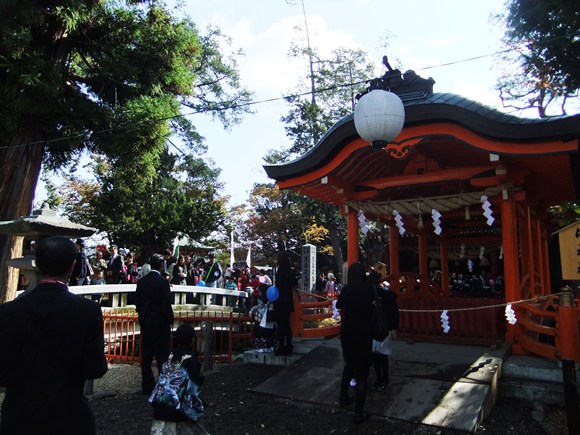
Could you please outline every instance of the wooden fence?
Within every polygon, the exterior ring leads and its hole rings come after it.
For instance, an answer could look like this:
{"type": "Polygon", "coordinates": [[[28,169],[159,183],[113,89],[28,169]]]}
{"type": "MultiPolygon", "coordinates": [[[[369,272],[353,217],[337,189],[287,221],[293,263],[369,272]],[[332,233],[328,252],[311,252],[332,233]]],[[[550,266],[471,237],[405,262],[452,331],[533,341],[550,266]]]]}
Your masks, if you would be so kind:
{"type": "MultiPolygon", "coordinates": [[[[206,347],[204,341],[203,326],[207,324],[211,325],[212,331],[212,360],[217,363],[232,362],[233,356],[236,351],[251,347],[253,319],[249,316],[231,312],[209,311],[182,311],[175,314],[173,330],[183,323],[192,323],[197,333],[197,350],[202,361],[206,355],[202,352],[206,347]]],[[[140,363],[140,333],[137,314],[129,309],[120,309],[103,312],[105,345],[105,354],[109,363],[137,365],[140,363]]]]}

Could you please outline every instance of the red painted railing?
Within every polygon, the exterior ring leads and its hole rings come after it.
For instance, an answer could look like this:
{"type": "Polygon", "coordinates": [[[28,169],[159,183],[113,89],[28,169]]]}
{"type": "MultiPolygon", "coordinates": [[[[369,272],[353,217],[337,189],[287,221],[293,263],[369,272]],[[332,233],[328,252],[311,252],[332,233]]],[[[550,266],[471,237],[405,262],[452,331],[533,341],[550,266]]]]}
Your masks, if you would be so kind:
{"type": "MultiPolygon", "coordinates": [[[[231,363],[235,353],[252,347],[252,338],[253,320],[250,316],[226,311],[195,311],[176,311],[175,316],[174,329],[183,323],[192,323],[197,332],[197,343],[199,356],[203,361],[205,348],[203,329],[204,324],[211,322],[213,332],[212,337],[212,360],[217,363],[231,363]]],[[[138,365],[140,361],[140,333],[137,315],[133,309],[126,307],[103,311],[105,343],[105,353],[109,363],[138,365]]],[[[318,327],[318,322],[331,317],[333,312],[332,299],[310,294],[301,293],[295,300],[295,311],[292,318],[293,324],[293,335],[297,337],[311,338],[318,337],[330,337],[338,335],[340,330],[340,324],[324,327],[318,327]]]]}
{"type": "MultiPolygon", "coordinates": [[[[198,332],[197,337],[198,350],[201,360],[205,356],[203,352],[205,348],[204,343],[203,324],[210,322],[213,330],[212,357],[213,361],[231,363],[235,351],[251,347],[253,319],[248,316],[230,312],[208,311],[182,311],[175,314],[174,329],[183,323],[191,323],[198,332]]],[[[103,313],[104,324],[105,354],[109,363],[128,364],[136,365],[140,363],[140,333],[137,314],[131,309],[119,309],[103,313]]]]}
{"type": "MultiPolygon", "coordinates": [[[[561,316],[560,295],[553,295],[534,302],[524,302],[513,306],[517,318],[516,329],[514,336],[514,353],[540,356],[552,360],[561,360],[562,348],[569,345],[562,340],[568,336],[564,330],[571,325],[564,325],[561,316]]],[[[576,328],[580,327],[580,301],[576,298],[575,305],[577,322],[576,328]]],[[[580,361],[580,353],[577,344],[571,357],[576,361],[580,361]]]]}
{"type": "Polygon", "coordinates": [[[400,297],[398,301],[400,312],[400,320],[398,334],[399,338],[410,340],[442,341],[460,344],[471,344],[492,345],[504,341],[505,329],[504,307],[497,307],[498,299],[478,298],[451,298],[426,296],[420,298],[400,297]],[[440,316],[443,310],[448,310],[450,330],[446,335],[442,329],[440,316]]]}
{"type": "Polygon", "coordinates": [[[340,323],[336,322],[329,322],[333,324],[326,326],[319,326],[319,322],[333,317],[333,299],[323,295],[317,295],[312,293],[300,291],[295,295],[294,304],[295,310],[291,318],[292,326],[293,336],[307,338],[329,338],[339,335],[340,331],[340,323]]]}

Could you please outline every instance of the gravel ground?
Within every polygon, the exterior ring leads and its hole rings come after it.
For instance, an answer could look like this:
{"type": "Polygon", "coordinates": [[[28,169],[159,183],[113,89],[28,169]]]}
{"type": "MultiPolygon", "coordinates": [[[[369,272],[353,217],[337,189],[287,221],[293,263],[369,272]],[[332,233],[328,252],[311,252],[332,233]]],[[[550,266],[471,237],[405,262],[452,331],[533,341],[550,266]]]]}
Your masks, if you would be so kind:
{"type": "MultiPolygon", "coordinates": [[[[341,433],[358,434],[434,434],[438,435],[455,434],[459,432],[398,420],[374,417],[360,425],[352,424],[352,412],[320,405],[313,405],[251,392],[250,390],[283,369],[283,367],[247,364],[237,361],[230,365],[225,365],[207,374],[202,396],[209,405],[202,423],[208,432],[214,435],[231,434],[265,435],[300,434],[337,434],[341,433]]],[[[114,366],[104,378],[95,382],[95,393],[89,399],[96,417],[99,435],[141,435],[149,433],[152,417],[152,409],[139,390],[139,368],[114,366]]],[[[491,414],[477,432],[483,434],[561,435],[568,432],[564,409],[545,407],[520,400],[500,398],[491,414]]]]}

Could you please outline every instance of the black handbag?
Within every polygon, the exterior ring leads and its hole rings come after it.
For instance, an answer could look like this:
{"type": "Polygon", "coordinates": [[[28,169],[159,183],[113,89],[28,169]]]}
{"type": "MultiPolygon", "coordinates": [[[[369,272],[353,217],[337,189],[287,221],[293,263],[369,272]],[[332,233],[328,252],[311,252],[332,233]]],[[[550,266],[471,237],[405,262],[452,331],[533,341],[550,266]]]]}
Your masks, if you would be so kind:
{"type": "Polygon", "coordinates": [[[375,286],[373,284],[373,290],[375,297],[373,304],[374,308],[372,316],[372,339],[379,341],[383,341],[389,334],[389,330],[388,321],[386,317],[383,305],[382,297],[378,296],[377,291],[375,286]]]}

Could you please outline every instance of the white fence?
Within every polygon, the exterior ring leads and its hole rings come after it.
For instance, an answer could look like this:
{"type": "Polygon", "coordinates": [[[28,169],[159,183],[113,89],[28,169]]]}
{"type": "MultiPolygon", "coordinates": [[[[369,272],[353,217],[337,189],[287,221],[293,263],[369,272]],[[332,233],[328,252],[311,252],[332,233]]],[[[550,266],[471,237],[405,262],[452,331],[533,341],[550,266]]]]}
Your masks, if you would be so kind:
{"type": "MultiPolygon", "coordinates": [[[[186,296],[188,294],[200,295],[201,305],[211,305],[210,297],[213,295],[218,296],[222,296],[222,306],[233,306],[227,302],[241,298],[246,298],[250,295],[245,291],[232,290],[220,288],[180,285],[171,285],[171,291],[174,295],[174,304],[179,305],[185,304],[186,296]]],[[[87,296],[92,295],[109,294],[112,298],[111,307],[119,307],[126,306],[127,293],[134,293],[136,289],[136,284],[106,284],[104,285],[96,285],[74,286],[69,287],[69,291],[75,294],[87,296]]]]}

